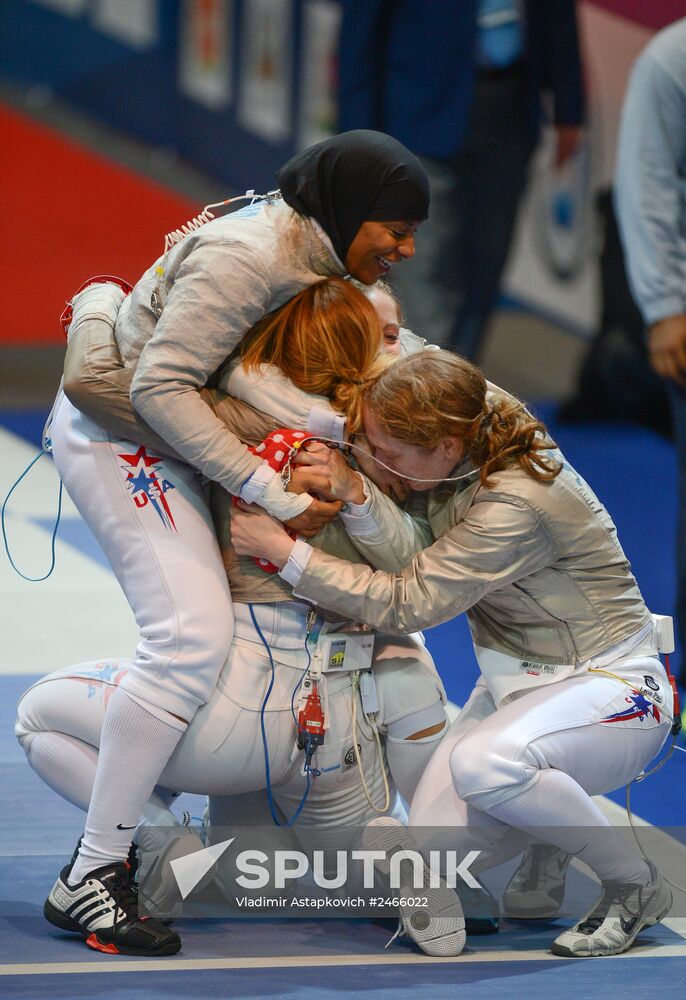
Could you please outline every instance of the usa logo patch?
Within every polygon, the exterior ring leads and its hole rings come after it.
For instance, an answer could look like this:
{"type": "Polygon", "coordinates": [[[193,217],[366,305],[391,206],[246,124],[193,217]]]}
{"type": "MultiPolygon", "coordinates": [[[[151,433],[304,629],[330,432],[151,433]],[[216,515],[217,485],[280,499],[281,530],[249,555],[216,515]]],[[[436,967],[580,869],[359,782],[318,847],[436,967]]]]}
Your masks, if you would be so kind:
{"type": "Polygon", "coordinates": [[[161,470],[156,468],[164,459],[149,455],[143,445],[133,454],[121,454],[117,456],[127,464],[122,467],[126,473],[126,484],[135,505],[140,509],[150,507],[158,516],[167,530],[173,531],[177,530],[172,513],[165,495],[176,487],[168,480],[160,477],[161,470]]]}

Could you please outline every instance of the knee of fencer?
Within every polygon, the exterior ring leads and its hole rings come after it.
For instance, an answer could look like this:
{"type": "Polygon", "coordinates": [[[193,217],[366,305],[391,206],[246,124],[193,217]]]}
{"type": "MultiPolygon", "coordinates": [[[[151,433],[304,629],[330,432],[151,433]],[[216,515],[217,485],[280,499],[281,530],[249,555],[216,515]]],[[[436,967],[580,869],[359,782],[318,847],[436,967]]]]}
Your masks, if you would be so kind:
{"type": "Polygon", "coordinates": [[[15,725],[15,734],[28,760],[30,760],[30,753],[31,745],[36,734],[37,733],[21,730],[15,725]]]}
{"type": "Polygon", "coordinates": [[[41,732],[27,732],[17,737],[23,749],[28,763],[31,768],[39,774],[41,771],[41,767],[47,758],[52,758],[54,755],[50,753],[52,746],[52,741],[53,734],[41,732]]]}
{"type": "Polygon", "coordinates": [[[398,740],[406,739],[440,724],[447,728],[448,720],[445,709],[446,695],[431,662],[427,665],[419,658],[402,664],[401,669],[391,670],[387,669],[391,664],[383,663],[380,670],[375,664],[373,673],[381,709],[379,716],[387,734],[398,740]]]}
{"type": "Polygon", "coordinates": [[[37,731],[20,728],[18,723],[15,727],[15,734],[25,754],[29,766],[36,771],[36,757],[41,755],[41,745],[45,743],[45,733],[37,731]]]}
{"type": "Polygon", "coordinates": [[[431,740],[439,740],[447,730],[448,719],[443,702],[438,700],[430,705],[388,723],[387,728],[387,735],[397,741],[403,740],[416,741],[424,739],[431,740]],[[424,737],[420,736],[428,730],[434,730],[424,737]]]}
{"type": "Polygon", "coordinates": [[[480,739],[478,734],[473,731],[467,733],[455,746],[450,755],[449,761],[453,784],[460,798],[478,809],[487,809],[490,804],[516,792],[517,787],[524,784],[530,778],[530,771],[521,755],[507,739],[492,738],[487,741],[480,739]]]}
{"type": "Polygon", "coordinates": [[[30,746],[32,739],[40,729],[35,723],[35,719],[32,718],[29,708],[29,700],[26,696],[30,693],[28,691],[20,701],[17,707],[17,717],[15,722],[14,733],[25,752],[28,756],[30,746]]]}

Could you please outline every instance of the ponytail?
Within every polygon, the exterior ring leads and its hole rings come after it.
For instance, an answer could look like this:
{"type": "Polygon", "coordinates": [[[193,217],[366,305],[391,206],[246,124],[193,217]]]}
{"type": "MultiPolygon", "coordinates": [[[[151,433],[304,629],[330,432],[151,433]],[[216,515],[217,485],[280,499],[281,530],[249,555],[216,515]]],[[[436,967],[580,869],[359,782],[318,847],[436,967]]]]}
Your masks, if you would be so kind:
{"type": "Polygon", "coordinates": [[[546,453],[556,445],[549,437],[544,424],[531,415],[520,401],[503,396],[484,403],[484,408],[472,428],[465,436],[465,443],[475,466],[480,469],[480,481],[485,488],[495,485],[493,475],[516,462],[528,476],[540,482],[552,481],[560,472],[562,467],[560,462],[546,453]]]}
{"type": "Polygon", "coordinates": [[[364,373],[359,373],[364,377],[354,378],[342,377],[336,381],[330,392],[330,397],[333,407],[346,416],[346,426],[349,434],[355,434],[363,430],[363,407],[370,388],[394,360],[392,356],[385,354],[379,354],[367,367],[364,373]]]}
{"type": "Polygon", "coordinates": [[[351,433],[360,430],[362,423],[362,394],[384,369],[385,365],[380,355],[381,337],[378,319],[372,305],[364,295],[348,281],[333,277],[323,279],[307,287],[279,308],[258,321],[243,342],[241,353],[246,370],[258,370],[260,365],[270,364],[279,368],[299,389],[327,397],[335,408],[346,415],[351,433]]]}

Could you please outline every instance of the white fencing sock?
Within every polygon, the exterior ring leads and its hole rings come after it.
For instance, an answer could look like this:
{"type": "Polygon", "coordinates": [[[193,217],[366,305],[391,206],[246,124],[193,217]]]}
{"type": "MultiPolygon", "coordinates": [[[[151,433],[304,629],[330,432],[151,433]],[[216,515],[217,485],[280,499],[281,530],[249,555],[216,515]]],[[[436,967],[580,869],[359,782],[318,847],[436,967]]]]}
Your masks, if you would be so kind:
{"type": "Polygon", "coordinates": [[[560,770],[549,768],[540,770],[537,781],[521,793],[500,804],[487,808],[488,814],[508,825],[540,837],[577,857],[591,868],[601,880],[613,880],[646,884],[652,879],[645,860],[628,838],[613,827],[590,797],[572,777],[560,770]]]}
{"type": "MultiPolygon", "coordinates": [[[[86,812],[89,807],[98,761],[98,750],[89,744],[61,733],[51,732],[29,733],[21,740],[31,767],[43,782],[72,804],[86,812]]],[[[139,825],[132,838],[143,850],[147,849],[145,828],[181,826],[180,819],[169,809],[175,795],[164,789],[155,789],[145,806],[139,825]]]]}
{"type": "Polygon", "coordinates": [[[158,717],[159,710],[149,711],[118,687],[111,698],[104,721],[97,769],[82,844],[69,876],[69,883],[73,885],[82,880],[90,871],[112,862],[124,860],[127,856],[133,833],[163,770],[187,725],[169,714],[164,721],[158,717]]]}

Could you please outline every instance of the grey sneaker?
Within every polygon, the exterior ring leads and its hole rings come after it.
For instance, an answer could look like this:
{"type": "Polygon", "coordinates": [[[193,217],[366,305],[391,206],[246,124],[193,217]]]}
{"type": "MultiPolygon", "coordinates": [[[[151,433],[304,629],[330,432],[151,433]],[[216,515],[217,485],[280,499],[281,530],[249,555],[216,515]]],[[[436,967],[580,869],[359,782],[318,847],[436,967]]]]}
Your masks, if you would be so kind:
{"type": "MultiPolygon", "coordinates": [[[[442,881],[438,888],[429,888],[429,869],[425,863],[422,881],[424,888],[415,887],[412,874],[408,871],[411,865],[400,865],[400,886],[392,890],[391,895],[415,900],[418,896],[426,899],[426,906],[400,905],[400,933],[409,936],[425,954],[432,956],[458,956],[462,951],[466,942],[465,922],[460,901],[456,891],[450,888],[442,881]]],[[[374,863],[384,874],[389,874],[391,857],[397,851],[410,851],[419,853],[417,845],[408,830],[395,818],[383,816],[373,820],[367,825],[364,835],[364,845],[366,849],[384,851],[388,860],[374,863]]]]}
{"type": "Polygon", "coordinates": [[[555,917],[560,910],[564,896],[566,872],[571,859],[571,855],[555,846],[544,844],[532,844],[524,853],[518,867],[509,881],[502,898],[503,914],[508,917],[518,919],[543,919],[555,917]]]}
{"type": "Polygon", "coordinates": [[[552,944],[553,954],[570,957],[606,956],[620,954],[630,948],[638,934],[645,928],[658,922],[668,914],[672,904],[672,894],[670,888],[651,862],[647,861],[652,880],[646,885],[613,881],[604,882],[602,895],[591,910],[574,926],[561,934],[552,944]]]}
{"type": "MultiPolygon", "coordinates": [[[[141,910],[146,915],[162,921],[172,921],[182,915],[184,902],[172,869],[172,862],[204,849],[204,843],[195,831],[183,826],[177,828],[146,826],[140,825],[137,831],[138,877],[141,910]]],[[[214,864],[196,886],[198,892],[213,880],[216,869],[214,864]]]]}

